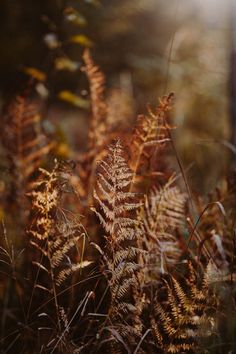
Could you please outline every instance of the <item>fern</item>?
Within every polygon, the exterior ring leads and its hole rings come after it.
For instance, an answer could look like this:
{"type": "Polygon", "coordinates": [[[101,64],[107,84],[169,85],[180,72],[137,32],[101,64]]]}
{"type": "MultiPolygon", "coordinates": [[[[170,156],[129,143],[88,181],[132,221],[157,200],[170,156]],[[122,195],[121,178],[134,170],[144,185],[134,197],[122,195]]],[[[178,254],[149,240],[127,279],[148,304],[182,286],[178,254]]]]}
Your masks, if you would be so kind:
{"type": "Polygon", "coordinates": [[[168,130],[170,128],[167,124],[166,117],[167,119],[167,114],[171,109],[171,105],[173,94],[167,96],[163,96],[156,110],[156,112],[152,112],[149,107],[148,115],[142,115],[138,116],[137,123],[133,135],[131,142],[131,157],[130,161],[131,167],[134,172],[133,174],[132,189],[134,186],[134,182],[139,180],[141,177],[141,181],[145,175],[149,174],[150,178],[150,166],[147,165],[150,164],[150,160],[154,153],[159,152],[162,147],[169,141],[168,130]]]}
{"type": "Polygon", "coordinates": [[[85,49],[83,57],[85,64],[82,70],[85,72],[89,81],[91,101],[91,111],[89,125],[87,144],[87,151],[78,155],[78,170],[79,180],[77,183],[77,188],[81,197],[87,205],[91,205],[95,179],[96,161],[104,156],[104,149],[108,138],[107,131],[108,133],[107,120],[107,106],[105,98],[105,79],[103,74],[100,70],[98,66],[95,65],[88,49],[85,49]]]}
{"type": "MultiPolygon", "coordinates": [[[[32,104],[24,97],[18,96],[8,108],[3,120],[2,141],[10,164],[13,178],[10,205],[30,216],[25,249],[18,252],[6,238],[5,225],[3,232],[5,240],[0,247],[0,261],[4,267],[0,274],[3,284],[0,294],[3,335],[0,345],[6,352],[19,350],[23,352],[114,353],[191,353],[213,351],[226,343],[228,352],[235,347],[230,323],[235,323],[235,255],[236,245],[234,227],[235,211],[235,191],[224,190],[211,196],[207,206],[200,199],[197,206],[199,217],[192,217],[186,209],[186,196],[180,191],[162,159],[163,149],[171,139],[168,115],[172,107],[173,94],[162,97],[155,112],[149,109],[147,115],[139,116],[134,132],[124,131],[127,113],[122,92],[115,91],[106,97],[104,76],[91,57],[89,51],[84,52],[84,70],[89,80],[91,96],[91,110],[88,139],[84,154],[73,152],[78,164],[72,161],[56,162],[52,172],[39,168],[53,145],[48,142],[43,132],[37,106],[32,104]],[[119,140],[110,145],[107,151],[106,146],[119,132],[126,141],[125,149],[119,140]],[[84,226],[88,227],[89,239],[100,256],[91,250],[86,243],[87,235],[84,226]],[[102,265],[88,272],[80,272],[93,262],[102,265]],[[31,211],[23,201],[22,195],[28,195],[32,203],[31,211]],[[186,220],[190,229],[189,240],[187,246],[184,239],[187,235],[186,220]],[[81,211],[83,223],[74,214],[81,211]],[[16,335],[16,341],[11,339],[16,335]]],[[[0,182],[0,188],[4,199],[5,184],[0,182]]]]}
{"type": "Polygon", "coordinates": [[[188,274],[185,283],[178,281],[175,277],[171,276],[169,281],[164,281],[165,296],[165,300],[160,298],[160,294],[157,295],[156,302],[154,306],[154,315],[151,320],[152,332],[156,342],[156,345],[160,348],[160,352],[167,353],[193,353],[200,352],[202,343],[205,339],[214,338],[216,331],[215,305],[215,301],[211,294],[206,276],[204,276],[200,283],[197,275],[191,263],[189,263],[188,274]]]}
{"type": "Polygon", "coordinates": [[[75,218],[70,218],[70,212],[67,216],[64,211],[60,208],[60,203],[62,196],[62,187],[65,183],[64,176],[57,163],[51,173],[41,168],[42,178],[35,185],[35,190],[31,192],[32,204],[32,226],[28,232],[30,239],[30,243],[34,252],[32,255],[32,263],[36,270],[34,281],[34,288],[39,289],[45,292],[53,295],[55,302],[56,312],[58,319],[58,326],[60,330],[59,307],[57,296],[57,290],[62,284],[74,271],[81,269],[89,265],[91,261],[83,261],[83,254],[79,254],[75,259],[77,263],[73,263],[70,255],[72,250],[77,250],[77,254],[79,241],[85,238],[85,232],[80,222],[75,218]]]}
{"type": "Polygon", "coordinates": [[[163,187],[158,189],[154,188],[150,191],[149,195],[145,197],[144,205],[141,207],[138,213],[138,218],[140,221],[140,236],[138,237],[139,247],[147,251],[142,257],[143,268],[140,276],[142,279],[143,286],[153,284],[159,281],[160,275],[169,272],[172,267],[178,262],[183,251],[177,236],[176,229],[183,229],[185,222],[185,195],[180,192],[178,188],[171,185],[172,181],[171,180],[163,187]]]}
{"type": "Polygon", "coordinates": [[[2,141],[7,153],[8,158],[10,162],[12,176],[13,178],[12,183],[13,189],[12,194],[12,198],[18,197],[19,203],[21,199],[20,196],[31,189],[32,178],[40,165],[41,165],[43,159],[49,152],[53,146],[53,142],[49,143],[46,138],[42,130],[40,113],[39,113],[37,105],[30,103],[24,96],[16,96],[6,110],[6,112],[3,117],[4,127],[2,131],[2,141]]]}
{"type": "Polygon", "coordinates": [[[90,122],[89,134],[88,141],[88,146],[90,150],[93,150],[104,144],[106,129],[106,123],[107,109],[105,101],[104,93],[104,89],[105,79],[103,74],[98,67],[94,63],[91,57],[89,50],[87,49],[84,53],[83,57],[85,64],[84,70],[89,80],[91,97],[92,115],[90,122]]]}
{"type": "MultiPolygon", "coordinates": [[[[107,158],[100,162],[97,183],[97,188],[94,193],[94,197],[98,204],[99,208],[93,208],[106,234],[106,248],[105,255],[106,269],[111,295],[111,300],[109,314],[109,319],[111,323],[111,328],[119,333],[123,339],[127,344],[134,345],[135,337],[140,336],[141,326],[139,316],[139,310],[135,305],[135,301],[133,295],[137,289],[138,285],[136,273],[139,268],[137,261],[137,256],[140,251],[136,246],[137,231],[136,227],[139,223],[128,214],[139,207],[140,203],[136,202],[135,198],[135,194],[128,191],[132,177],[132,173],[127,164],[121,143],[118,141],[109,147],[107,158]]],[[[117,342],[117,338],[112,334],[113,341],[117,342]]]]}

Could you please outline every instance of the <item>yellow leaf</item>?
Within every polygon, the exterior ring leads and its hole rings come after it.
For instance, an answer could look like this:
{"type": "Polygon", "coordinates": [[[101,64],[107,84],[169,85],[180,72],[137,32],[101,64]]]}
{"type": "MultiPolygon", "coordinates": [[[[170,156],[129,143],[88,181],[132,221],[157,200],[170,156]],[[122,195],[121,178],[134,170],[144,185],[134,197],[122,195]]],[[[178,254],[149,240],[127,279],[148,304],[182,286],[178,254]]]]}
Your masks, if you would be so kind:
{"type": "Polygon", "coordinates": [[[56,71],[57,70],[63,70],[76,71],[79,67],[79,63],[77,62],[72,61],[68,58],[60,57],[56,59],[54,63],[56,71]]]}
{"type": "Polygon", "coordinates": [[[65,90],[58,92],[58,98],[64,101],[72,104],[75,106],[86,109],[89,108],[89,101],[84,99],[81,97],[76,95],[69,91],[65,90]]]}
{"type": "Polygon", "coordinates": [[[68,145],[69,144],[63,143],[59,143],[61,144],[58,144],[55,151],[57,155],[64,158],[68,158],[70,155],[70,149],[68,145]]]}
{"type": "Polygon", "coordinates": [[[46,74],[40,70],[32,67],[25,67],[23,70],[24,73],[34,78],[39,81],[45,81],[46,79],[46,74]]]}
{"type": "Polygon", "coordinates": [[[75,35],[71,37],[70,37],[69,41],[73,43],[76,43],[81,45],[85,47],[92,47],[94,43],[86,36],[84,35],[75,35]]]}

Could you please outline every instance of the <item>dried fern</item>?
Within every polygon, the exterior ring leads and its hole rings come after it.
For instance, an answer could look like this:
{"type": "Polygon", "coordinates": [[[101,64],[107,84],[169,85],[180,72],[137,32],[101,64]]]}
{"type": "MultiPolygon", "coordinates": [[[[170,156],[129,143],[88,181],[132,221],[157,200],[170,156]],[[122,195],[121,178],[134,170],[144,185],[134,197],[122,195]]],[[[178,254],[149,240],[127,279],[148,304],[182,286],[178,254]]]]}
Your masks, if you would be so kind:
{"type": "MultiPolygon", "coordinates": [[[[42,178],[35,185],[35,190],[31,193],[32,203],[32,224],[28,233],[30,238],[30,243],[34,252],[32,255],[32,261],[33,265],[37,271],[35,272],[34,287],[48,293],[54,296],[57,314],[59,314],[57,296],[57,288],[75,271],[83,268],[92,262],[87,261],[83,261],[83,254],[79,254],[79,257],[75,257],[76,263],[73,263],[71,256],[71,251],[78,253],[78,249],[79,241],[85,237],[85,232],[80,222],[75,217],[71,218],[60,206],[60,201],[62,197],[62,193],[65,182],[64,176],[57,163],[51,173],[41,168],[42,178]]],[[[58,316],[58,324],[60,326],[59,315],[58,316]]]]}
{"type": "Polygon", "coordinates": [[[98,67],[94,63],[91,57],[89,50],[85,50],[83,57],[85,64],[84,70],[88,78],[90,85],[92,116],[90,122],[89,135],[88,140],[88,146],[90,150],[93,150],[100,146],[104,144],[106,129],[106,121],[107,109],[105,101],[104,93],[104,89],[105,79],[103,74],[98,67]]]}
{"type": "Polygon", "coordinates": [[[145,201],[138,214],[138,217],[140,221],[140,231],[139,244],[140,248],[147,250],[146,255],[143,255],[143,278],[145,283],[153,282],[155,279],[158,280],[159,276],[167,272],[179,259],[182,252],[180,244],[178,241],[176,233],[176,229],[179,228],[183,229],[185,222],[185,203],[186,199],[185,195],[180,192],[178,188],[171,185],[172,181],[170,180],[166,185],[158,190],[157,188],[153,188],[145,199],[145,201]]]}
{"type": "Polygon", "coordinates": [[[104,156],[105,146],[108,137],[107,134],[108,130],[107,121],[107,105],[105,99],[105,79],[103,74],[97,65],[95,65],[90,54],[90,52],[87,48],[84,53],[83,57],[85,64],[82,70],[85,72],[89,81],[91,101],[91,111],[89,125],[87,144],[87,152],[78,155],[78,170],[79,180],[77,184],[80,196],[88,206],[91,203],[94,184],[96,165],[96,161],[104,156]]]}
{"type": "MultiPolygon", "coordinates": [[[[0,296],[1,306],[4,302],[2,326],[5,338],[0,343],[7,352],[11,341],[11,331],[6,331],[7,326],[17,322],[21,326],[16,338],[22,351],[83,353],[109,352],[114,353],[205,353],[215,349],[220,342],[219,337],[227,340],[227,350],[234,349],[233,336],[227,332],[224,322],[226,316],[235,323],[235,279],[236,260],[235,220],[235,186],[231,202],[223,192],[211,197],[207,206],[199,200],[198,209],[199,218],[189,216],[185,209],[186,198],[174,184],[162,162],[163,147],[171,140],[168,114],[171,109],[173,94],[162,98],[155,112],[149,109],[147,116],[139,116],[133,135],[124,130],[124,121],[129,114],[123,95],[116,90],[106,99],[104,75],[91,59],[89,51],[84,52],[84,70],[89,80],[91,96],[91,110],[87,149],[86,153],[77,155],[78,175],[69,171],[70,162],[57,163],[51,172],[40,168],[41,175],[38,180],[38,168],[52,147],[45,139],[36,107],[19,95],[8,108],[3,120],[2,141],[10,162],[13,178],[13,199],[17,199],[17,211],[21,205],[22,195],[27,193],[32,202],[32,208],[28,211],[30,224],[25,252],[19,253],[25,260],[17,266],[24,276],[18,277],[15,272],[18,253],[8,243],[0,249],[1,262],[4,266],[3,271],[10,274],[15,285],[8,284],[7,275],[2,272],[1,277],[4,281],[0,296]],[[82,274],[82,279],[77,279],[78,272],[92,263],[88,258],[96,262],[97,256],[85,244],[86,232],[73,210],[82,211],[84,222],[94,238],[94,246],[101,256],[99,260],[102,265],[98,273],[93,269],[91,273],[82,274]],[[120,132],[127,143],[127,152],[120,141],[115,141],[107,151],[105,147],[120,132]],[[184,220],[189,220],[190,232],[188,244],[183,243],[187,231],[184,220]],[[9,311],[5,305],[9,296],[12,306],[9,311]],[[19,301],[21,309],[14,310],[19,301]],[[24,266],[30,258],[30,267],[24,266]],[[77,284],[83,284],[77,292],[77,284]],[[91,214],[90,204],[94,203],[91,214]],[[9,292],[4,298],[3,292],[9,292]]],[[[13,342],[14,349],[19,347],[13,342]]]]}
{"type": "Polygon", "coordinates": [[[88,136],[87,151],[78,156],[78,173],[80,177],[80,181],[78,188],[81,197],[87,205],[90,205],[92,200],[92,194],[95,184],[95,179],[96,161],[103,159],[106,153],[106,147],[110,144],[112,140],[117,139],[118,133],[125,130],[127,129],[127,115],[130,115],[129,103],[125,94],[117,90],[113,90],[106,98],[105,91],[105,80],[104,75],[98,66],[94,62],[88,49],[84,53],[83,57],[85,65],[82,70],[85,72],[89,82],[91,101],[91,113],[89,117],[89,125],[88,136]]]}
{"type": "Polygon", "coordinates": [[[134,186],[134,182],[139,179],[146,174],[149,174],[150,179],[150,160],[154,152],[159,152],[161,148],[169,141],[168,130],[170,128],[167,124],[167,113],[171,110],[171,106],[173,94],[168,95],[170,96],[165,96],[161,99],[159,104],[156,110],[156,112],[152,112],[149,107],[148,115],[142,115],[138,116],[137,124],[136,125],[131,142],[131,153],[130,164],[133,171],[134,171],[132,183],[132,189],[134,186]]]}
{"type": "Polygon", "coordinates": [[[136,244],[138,222],[129,214],[141,205],[136,202],[134,194],[128,191],[132,178],[132,173],[128,166],[124,156],[124,152],[121,144],[118,140],[114,145],[109,147],[107,158],[100,162],[97,183],[97,188],[94,193],[94,197],[99,207],[93,209],[98,217],[106,235],[106,247],[104,260],[106,264],[106,270],[111,296],[110,311],[109,309],[110,330],[113,341],[119,346],[117,338],[114,334],[116,331],[122,337],[126,345],[130,344],[130,348],[135,344],[135,338],[139,338],[141,329],[139,308],[135,307],[135,300],[133,296],[138,286],[136,273],[139,268],[137,261],[137,256],[140,252],[136,244]]]}
{"type": "Polygon", "coordinates": [[[206,275],[199,283],[199,277],[193,268],[193,265],[190,263],[187,277],[185,282],[181,281],[181,284],[175,277],[171,276],[169,281],[164,281],[163,285],[165,290],[165,297],[161,299],[160,294],[157,295],[156,302],[154,306],[154,315],[151,320],[152,332],[156,342],[157,347],[160,348],[160,353],[181,353],[179,352],[190,353],[203,352],[201,346],[202,342],[207,339],[212,338],[216,335],[215,301],[210,292],[206,275]]]}
{"type": "Polygon", "coordinates": [[[31,189],[32,178],[40,165],[41,165],[43,159],[49,152],[53,146],[53,142],[49,143],[46,138],[42,130],[40,113],[36,104],[32,104],[29,100],[22,96],[17,96],[8,107],[3,117],[2,141],[8,157],[11,167],[13,192],[12,197],[13,198],[17,197],[20,202],[20,196],[31,189]]]}

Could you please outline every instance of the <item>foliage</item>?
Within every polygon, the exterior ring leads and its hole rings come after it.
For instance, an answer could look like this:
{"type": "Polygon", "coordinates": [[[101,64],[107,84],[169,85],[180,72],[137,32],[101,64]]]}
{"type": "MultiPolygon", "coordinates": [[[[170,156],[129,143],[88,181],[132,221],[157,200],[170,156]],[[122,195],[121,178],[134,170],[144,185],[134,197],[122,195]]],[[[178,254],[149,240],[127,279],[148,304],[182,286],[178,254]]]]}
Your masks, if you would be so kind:
{"type": "Polygon", "coordinates": [[[3,140],[5,159],[9,164],[13,177],[12,184],[15,188],[7,188],[6,181],[2,180],[1,207],[3,211],[1,254],[1,346],[4,352],[47,353],[223,353],[225,348],[229,351],[235,350],[235,333],[230,329],[235,327],[235,250],[234,215],[235,190],[232,183],[225,184],[220,193],[213,194],[207,205],[200,199],[194,204],[181,189],[177,177],[170,171],[166,157],[171,153],[172,141],[170,116],[173,100],[172,93],[161,98],[155,109],[148,108],[148,114],[139,116],[133,130],[124,131],[125,121],[111,115],[109,96],[105,96],[105,78],[86,49],[84,53],[84,68],[90,84],[91,100],[90,124],[86,146],[83,152],[71,149],[71,160],[52,162],[50,149],[54,143],[54,137],[47,137],[38,115],[32,112],[31,104],[25,98],[18,96],[6,111],[3,121],[3,140]],[[224,324],[228,309],[226,304],[230,304],[232,326],[224,324]],[[21,205],[25,207],[24,214],[18,213],[21,205]],[[15,199],[15,189],[20,197],[15,199]],[[13,145],[14,138],[18,143],[13,145]]]}

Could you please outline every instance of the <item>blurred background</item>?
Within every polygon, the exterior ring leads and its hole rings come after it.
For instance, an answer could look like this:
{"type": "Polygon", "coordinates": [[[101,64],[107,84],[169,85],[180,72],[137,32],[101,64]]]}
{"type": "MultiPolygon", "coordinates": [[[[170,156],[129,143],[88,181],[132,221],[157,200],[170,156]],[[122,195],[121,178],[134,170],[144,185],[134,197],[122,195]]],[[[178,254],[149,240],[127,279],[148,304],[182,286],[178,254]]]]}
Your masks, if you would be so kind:
{"type": "Polygon", "coordinates": [[[81,69],[83,65],[82,56],[85,46],[90,48],[94,59],[105,74],[111,114],[118,114],[132,122],[137,114],[145,111],[148,103],[154,106],[161,95],[174,91],[176,99],[172,123],[178,127],[174,133],[174,140],[179,157],[187,174],[192,190],[205,194],[211,191],[233,163],[235,154],[234,123],[236,119],[233,104],[236,100],[235,86],[236,76],[234,69],[236,40],[234,34],[234,17],[236,17],[234,0],[99,0],[43,0],[39,1],[23,0],[0,0],[0,45],[2,49],[0,59],[0,93],[1,107],[33,77],[36,83],[37,94],[44,103],[45,125],[48,130],[54,130],[61,143],[59,153],[65,157],[70,154],[70,147],[77,145],[83,150],[88,119],[89,99],[87,79],[81,69]]]}

